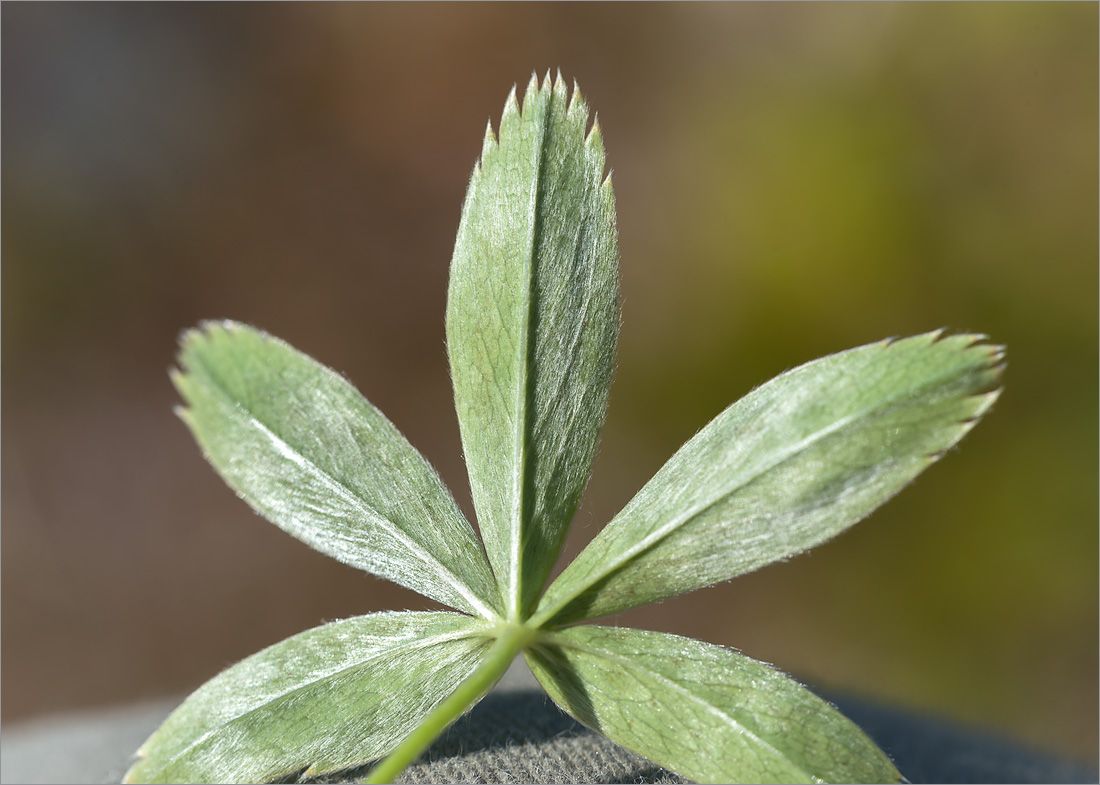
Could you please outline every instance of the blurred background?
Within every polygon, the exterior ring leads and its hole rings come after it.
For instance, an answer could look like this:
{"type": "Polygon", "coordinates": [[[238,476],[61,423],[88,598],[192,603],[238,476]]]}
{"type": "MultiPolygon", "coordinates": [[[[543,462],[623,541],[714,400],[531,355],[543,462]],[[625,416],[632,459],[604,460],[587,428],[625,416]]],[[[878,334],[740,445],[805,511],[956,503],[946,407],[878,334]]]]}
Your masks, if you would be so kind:
{"type": "Polygon", "coordinates": [[[824,690],[848,692],[987,728],[1096,766],[1098,726],[1098,103],[1096,4],[274,5],[4,4],[2,29],[3,189],[2,669],[4,725],[58,711],[188,692],[232,661],[322,621],[381,609],[430,607],[421,597],[320,556],[251,513],[209,468],[171,408],[178,402],[167,376],[179,331],[205,318],[229,317],[258,325],[347,375],[426,455],[470,510],[442,337],[447,269],[463,196],[489,118],[496,124],[510,86],[559,67],[599,111],[618,199],[624,316],[618,370],[599,459],[568,549],[574,554],[684,441],[734,399],[786,368],[860,343],[942,327],[985,332],[1010,348],[1005,393],[988,418],[953,452],[867,522],[811,553],[715,588],[619,616],[619,621],[733,645],[824,690]]]}

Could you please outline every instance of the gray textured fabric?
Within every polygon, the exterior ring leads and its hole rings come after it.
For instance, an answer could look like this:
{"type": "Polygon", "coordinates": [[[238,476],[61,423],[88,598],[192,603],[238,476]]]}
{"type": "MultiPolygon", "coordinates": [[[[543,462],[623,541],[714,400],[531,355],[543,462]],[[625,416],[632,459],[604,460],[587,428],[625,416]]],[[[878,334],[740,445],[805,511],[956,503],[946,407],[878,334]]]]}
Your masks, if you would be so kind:
{"type": "Polygon", "coordinates": [[[130,756],[178,703],[178,699],[166,699],[116,708],[74,712],[62,715],[36,719],[16,725],[4,725],[0,733],[0,783],[86,783],[119,782],[128,767],[130,756]]]}
{"type": "MultiPolygon", "coordinates": [[[[407,771],[401,782],[444,783],[534,782],[539,783],[602,783],[683,782],[678,778],[562,715],[537,686],[525,668],[513,668],[495,690],[436,743],[422,761],[407,771]]],[[[835,703],[885,749],[910,782],[1098,782],[1097,773],[1081,765],[1040,754],[994,736],[956,727],[936,720],[857,701],[834,697],[835,703]]],[[[0,750],[0,782],[118,782],[127,768],[131,754],[177,702],[157,703],[30,723],[12,730],[4,729],[0,750]]],[[[369,766],[321,781],[360,782],[369,766]]]]}

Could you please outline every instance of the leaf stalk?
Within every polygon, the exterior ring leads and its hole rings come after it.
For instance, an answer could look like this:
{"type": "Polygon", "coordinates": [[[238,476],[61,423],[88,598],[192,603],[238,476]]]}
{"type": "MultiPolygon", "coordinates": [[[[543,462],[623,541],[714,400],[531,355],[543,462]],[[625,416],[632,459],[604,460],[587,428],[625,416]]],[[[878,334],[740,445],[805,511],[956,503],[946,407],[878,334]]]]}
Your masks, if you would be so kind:
{"type": "Polygon", "coordinates": [[[537,631],[523,624],[506,624],[489,631],[497,636],[480,665],[465,679],[451,695],[439,703],[420,725],[371,771],[365,783],[390,783],[421,756],[440,734],[486,694],[500,679],[516,657],[535,637],[537,631]]]}

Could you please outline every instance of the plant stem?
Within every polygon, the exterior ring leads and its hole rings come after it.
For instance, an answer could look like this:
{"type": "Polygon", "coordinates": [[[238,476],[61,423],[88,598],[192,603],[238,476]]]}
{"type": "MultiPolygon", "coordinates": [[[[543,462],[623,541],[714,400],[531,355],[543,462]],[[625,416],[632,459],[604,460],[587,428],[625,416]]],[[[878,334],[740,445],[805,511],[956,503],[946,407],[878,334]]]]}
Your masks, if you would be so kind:
{"type": "Polygon", "coordinates": [[[534,630],[519,623],[500,627],[497,637],[479,666],[464,680],[460,683],[454,692],[438,704],[419,726],[371,771],[365,783],[390,783],[418,758],[443,731],[490,690],[503,675],[512,662],[534,636],[534,630]]]}

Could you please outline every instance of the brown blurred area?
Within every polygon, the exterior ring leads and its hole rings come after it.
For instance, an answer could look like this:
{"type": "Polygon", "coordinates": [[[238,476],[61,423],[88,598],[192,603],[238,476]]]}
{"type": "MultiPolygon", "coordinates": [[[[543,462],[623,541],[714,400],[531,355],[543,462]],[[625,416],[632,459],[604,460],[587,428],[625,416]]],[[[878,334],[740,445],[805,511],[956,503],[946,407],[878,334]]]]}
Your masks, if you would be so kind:
{"type": "Polygon", "coordinates": [[[702,592],[622,615],[618,620],[735,646],[817,685],[952,717],[1097,765],[1098,705],[1097,5],[1093,4],[543,4],[4,4],[2,11],[2,396],[2,721],[189,691],[233,661],[321,621],[382,609],[429,607],[421,597],[316,554],[251,513],[209,468],[171,408],[178,402],[167,377],[179,332],[205,318],[233,318],[260,326],[347,375],[426,455],[470,510],[442,338],[447,269],[464,189],[489,118],[495,124],[510,86],[553,68],[578,81],[600,118],[618,197],[624,322],[618,371],[599,459],[568,550],[574,554],[689,436],[734,399],[787,367],[862,343],[942,327],[986,332],[1010,349],[1005,393],[991,414],[956,450],[870,520],[813,553],[702,592]]]}

